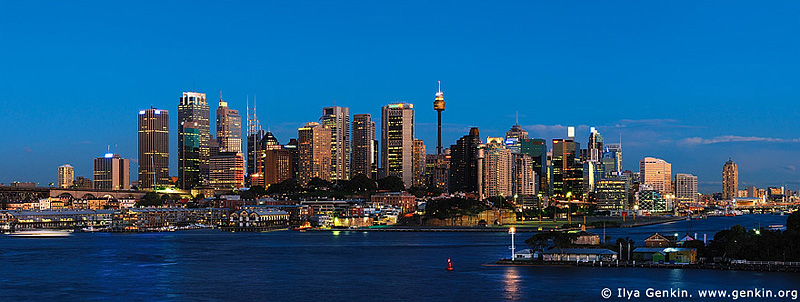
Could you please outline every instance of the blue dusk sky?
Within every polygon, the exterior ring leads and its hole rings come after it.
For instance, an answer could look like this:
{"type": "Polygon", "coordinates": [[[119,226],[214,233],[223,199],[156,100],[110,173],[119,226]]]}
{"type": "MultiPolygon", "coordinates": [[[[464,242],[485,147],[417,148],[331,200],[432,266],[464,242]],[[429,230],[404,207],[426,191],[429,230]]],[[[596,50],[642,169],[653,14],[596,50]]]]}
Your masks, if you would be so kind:
{"type": "Polygon", "coordinates": [[[436,116],[432,104],[439,79],[448,105],[444,114],[443,141],[447,146],[477,125],[483,138],[502,135],[514,124],[515,112],[532,137],[549,139],[566,137],[566,126],[577,126],[577,140],[585,147],[590,127],[595,126],[608,142],[623,141],[624,169],[638,170],[638,160],[649,155],[672,162],[672,172],[698,174],[701,193],[721,192],[721,166],[730,157],[739,164],[740,186],[781,186],[797,190],[800,179],[800,116],[797,104],[800,99],[800,1],[785,1],[439,1],[1,1],[0,6],[0,110],[4,126],[0,127],[0,182],[31,181],[45,185],[57,181],[57,166],[68,163],[76,167],[76,175],[91,177],[92,159],[111,150],[132,160],[132,179],[137,179],[137,112],[151,106],[171,111],[171,173],[177,174],[177,107],[182,91],[207,92],[214,114],[220,90],[230,107],[245,115],[247,97],[257,96],[260,121],[283,143],[296,136],[298,126],[319,119],[323,106],[349,106],[351,114],[370,113],[379,123],[380,107],[391,102],[408,102],[416,105],[416,136],[424,140],[430,153],[436,150],[436,116]]]}

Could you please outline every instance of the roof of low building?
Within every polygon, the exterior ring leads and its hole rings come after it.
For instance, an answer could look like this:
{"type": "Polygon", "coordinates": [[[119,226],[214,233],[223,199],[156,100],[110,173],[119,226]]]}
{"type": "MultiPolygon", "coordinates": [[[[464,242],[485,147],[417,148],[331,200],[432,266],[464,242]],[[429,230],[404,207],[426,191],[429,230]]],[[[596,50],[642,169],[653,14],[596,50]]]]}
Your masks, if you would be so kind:
{"type": "Polygon", "coordinates": [[[553,247],[543,252],[549,254],[577,254],[600,255],[614,255],[618,253],[608,249],[602,248],[564,248],[559,250],[558,248],[553,247]]]}

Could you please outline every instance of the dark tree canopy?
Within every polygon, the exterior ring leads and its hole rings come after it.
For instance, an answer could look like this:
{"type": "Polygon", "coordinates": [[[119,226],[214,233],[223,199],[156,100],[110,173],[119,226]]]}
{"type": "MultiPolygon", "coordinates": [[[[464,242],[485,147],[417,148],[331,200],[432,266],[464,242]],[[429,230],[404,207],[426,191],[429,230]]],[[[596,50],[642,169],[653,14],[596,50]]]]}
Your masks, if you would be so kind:
{"type": "MultiPolygon", "coordinates": [[[[147,192],[139,201],[136,205],[137,206],[144,207],[155,206],[159,206],[163,204],[162,198],[160,198],[158,194],[154,192],[147,192]]],[[[166,194],[163,196],[167,196],[166,194]]]]}
{"type": "Polygon", "coordinates": [[[388,177],[378,180],[378,186],[379,190],[386,190],[390,191],[397,192],[405,190],[405,186],[402,179],[398,177],[394,176],[388,176],[388,177]]]}

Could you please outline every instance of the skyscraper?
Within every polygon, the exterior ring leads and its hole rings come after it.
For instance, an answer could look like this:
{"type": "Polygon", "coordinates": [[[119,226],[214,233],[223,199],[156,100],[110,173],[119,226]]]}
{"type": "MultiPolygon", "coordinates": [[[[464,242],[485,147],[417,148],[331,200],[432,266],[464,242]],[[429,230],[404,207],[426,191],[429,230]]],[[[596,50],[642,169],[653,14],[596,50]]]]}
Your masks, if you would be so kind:
{"type": "Polygon", "coordinates": [[[671,193],[671,164],[662,159],[650,157],[646,157],[640,161],[640,170],[641,184],[649,185],[654,190],[663,193],[671,193]]]}
{"type": "Polygon", "coordinates": [[[722,184],[723,182],[723,199],[730,200],[735,197],[738,189],[738,165],[729,158],[729,160],[724,164],[723,169],[722,184]]]}
{"type": "MultiPolygon", "coordinates": [[[[197,131],[198,145],[197,159],[199,167],[199,172],[197,180],[189,186],[194,187],[202,184],[208,179],[209,171],[210,148],[209,143],[211,138],[210,129],[210,113],[205,93],[189,92],[184,92],[178,107],[178,146],[185,146],[183,139],[187,137],[184,133],[184,125],[191,125],[197,131]]],[[[184,159],[180,158],[181,154],[189,155],[189,153],[179,152],[179,164],[195,159],[184,159]]],[[[179,174],[184,174],[180,170],[186,167],[179,165],[179,174]]]]}
{"type": "Polygon", "coordinates": [[[481,142],[477,126],[470,129],[469,134],[462,137],[457,141],[455,145],[451,145],[450,152],[449,192],[453,193],[458,192],[462,192],[469,193],[478,191],[478,172],[477,164],[478,154],[477,149],[481,142]]]}
{"type": "Polygon", "coordinates": [[[334,106],[323,108],[323,114],[321,118],[322,125],[331,129],[331,154],[332,158],[331,169],[331,180],[348,180],[350,177],[350,123],[349,108],[345,107],[334,106]]]}
{"type": "Polygon", "coordinates": [[[442,154],[430,154],[426,155],[426,164],[425,173],[427,181],[426,185],[431,189],[435,188],[443,192],[447,192],[449,188],[450,153],[450,149],[448,148],[443,150],[442,154]]]}
{"type": "MultiPolygon", "coordinates": [[[[580,147],[578,143],[570,139],[552,139],[553,148],[552,153],[552,183],[551,181],[552,189],[551,196],[564,199],[581,199],[583,196],[583,166],[580,160],[579,155],[580,147]]],[[[574,132],[569,134],[574,137],[574,132]]]]}
{"type": "Polygon", "coordinates": [[[533,167],[538,185],[538,191],[544,195],[549,194],[548,172],[548,161],[547,156],[548,152],[546,140],[542,139],[531,139],[530,138],[521,140],[520,145],[520,152],[523,154],[528,154],[533,162],[533,167]]]}
{"type": "Polygon", "coordinates": [[[180,145],[178,146],[179,156],[178,185],[181,189],[188,190],[201,185],[200,167],[201,163],[200,150],[200,130],[196,122],[184,122],[180,125],[179,138],[180,145]]]}
{"type": "Polygon", "coordinates": [[[425,175],[426,155],[426,147],[421,139],[414,139],[413,152],[414,161],[413,166],[413,185],[423,187],[426,183],[425,175]]]}
{"type": "Polygon", "coordinates": [[[299,183],[304,186],[313,178],[319,178],[327,181],[331,181],[331,134],[331,129],[316,122],[308,122],[305,126],[298,129],[299,179],[299,183]]]}
{"type": "Polygon", "coordinates": [[[621,144],[606,144],[605,147],[605,151],[602,156],[601,162],[602,164],[604,174],[605,173],[604,177],[609,178],[614,177],[618,177],[622,175],[622,151],[621,144]]]}
{"type": "Polygon", "coordinates": [[[130,164],[129,159],[123,159],[118,154],[108,153],[103,157],[95,158],[93,163],[94,189],[99,190],[130,190],[130,164]]]}
{"type": "Polygon", "coordinates": [[[694,203],[698,201],[698,183],[697,176],[690,174],[680,173],[675,174],[675,201],[678,203],[694,203]]]}
{"type": "Polygon", "coordinates": [[[395,176],[403,180],[405,187],[412,187],[413,179],[414,166],[413,147],[413,141],[415,137],[414,116],[413,104],[404,103],[395,103],[382,107],[381,134],[381,152],[382,154],[381,163],[384,169],[384,177],[395,176]]]}
{"type": "Polygon", "coordinates": [[[360,174],[373,178],[372,171],[376,169],[377,162],[375,146],[375,123],[371,119],[371,114],[357,114],[353,116],[352,134],[352,147],[351,170],[351,175],[354,176],[360,174]]]}
{"type": "Polygon", "coordinates": [[[255,100],[252,109],[249,105],[249,99],[248,97],[247,106],[247,159],[246,157],[247,175],[246,180],[250,186],[263,185],[262,169],[263,165],[261,162],[262,140],[267,133],[262,128],[256,114],[256,104],[255,100]]]}
{"type": "Polygon", "coordinates": [[[70,164],[66,164],[58,167],[58,186],[61,188],[68,188],[72,186],[74,181],[74,169],[70,164]]]}
{"type": "Polygon", "coordinates": [[[511,129],[506,132],[505,143],[512,153],[521,153],[521,144],[523,140],[527,140],[529,137],[529,133],[520,126],[518,122],[514,125],[513,125],[511,129]]]}
{"type": "Polygon", "coordinates": [[[229,109],[226,102],[220,97],[219,106],[216,112],[217,141],[221,152],[242,152],[242,144],[241,133],[242,129],[241,120],[238,110],[229,109]]]}
{"type": "Polygon", "coordinates": [[[140,110],[138,116],[138,183],[139,189],[154,189],[159,186],[168,186],[171,182],[169,171],[169,111],[152,108],[150,109],[140,110]]]}
{"type": "Polygon", "coordinates": [[[500,137],[488,137],[484,150],[484,160],[482,173],[484,196],[488,197],[495,196],[511,196],[512,186],[511,180],[512,176],[512,160],[510,150],[505,147],[504,139],[500,137]]]}
{"type": "Polygon", "coordinates": [[[600,162],[603,156],[604,150],[604,142],[603,138],[595,128],[591,126],[590,131],[589,141],[587,147],[587,159],[596,162],[600,162]]]}

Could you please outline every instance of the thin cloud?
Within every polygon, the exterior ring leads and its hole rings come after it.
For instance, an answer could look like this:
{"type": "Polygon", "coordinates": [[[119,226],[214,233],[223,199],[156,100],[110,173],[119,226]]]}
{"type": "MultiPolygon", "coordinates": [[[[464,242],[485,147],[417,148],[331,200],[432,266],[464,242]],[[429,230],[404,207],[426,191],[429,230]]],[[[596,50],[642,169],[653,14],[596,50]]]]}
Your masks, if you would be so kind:
{"type": "Polygon", "coordinates": [[[718,136],[713,138],[707,139],[699,137],[694,137],[686,138],[680,141],[681,144],[692,145],[705,145],[722,143],[741,142],[764,142],[787,143],[796,143],[800,142],[800,139],[788,139],[767,137],[745,136],[727,135],[722,136],[718,136]]]}

